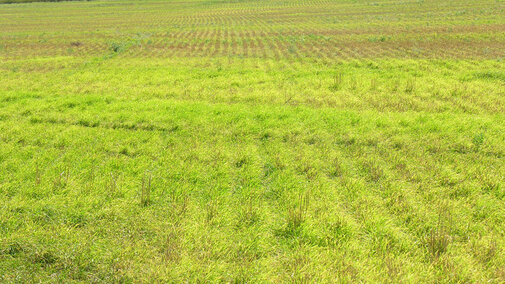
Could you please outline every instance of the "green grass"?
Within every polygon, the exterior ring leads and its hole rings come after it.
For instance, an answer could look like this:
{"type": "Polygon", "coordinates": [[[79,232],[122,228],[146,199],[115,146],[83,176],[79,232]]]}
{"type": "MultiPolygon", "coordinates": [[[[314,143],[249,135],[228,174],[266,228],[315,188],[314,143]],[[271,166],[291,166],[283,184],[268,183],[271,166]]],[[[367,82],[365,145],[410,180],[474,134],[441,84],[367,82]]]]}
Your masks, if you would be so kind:
{"type": "Polygon", "coordinates": [[[0,7],[0,32],[0,276],[0,282],[365,282],[482,282],[501,283],[505,281],[505,82],[503,2],[481,1],[455,1],[448,7],[441,1],[327,1],[323,2],[261,1],[110,1],[15,4],[0,7]]]}

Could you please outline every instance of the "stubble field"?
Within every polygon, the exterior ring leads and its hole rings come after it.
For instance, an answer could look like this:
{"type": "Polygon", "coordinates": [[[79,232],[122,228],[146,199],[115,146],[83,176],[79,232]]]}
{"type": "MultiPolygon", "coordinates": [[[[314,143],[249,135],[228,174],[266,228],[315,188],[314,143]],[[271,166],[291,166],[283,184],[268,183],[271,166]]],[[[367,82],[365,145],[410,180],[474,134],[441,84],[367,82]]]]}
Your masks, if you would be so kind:
{"type": "Polygon", "coordinates": [[[313,283],[352,282],[479,282],[504,283],[505,274],[505,2],[493,0],[356,1],[112,1],[0,4],[0,282],[308,282],[313,283]]]}

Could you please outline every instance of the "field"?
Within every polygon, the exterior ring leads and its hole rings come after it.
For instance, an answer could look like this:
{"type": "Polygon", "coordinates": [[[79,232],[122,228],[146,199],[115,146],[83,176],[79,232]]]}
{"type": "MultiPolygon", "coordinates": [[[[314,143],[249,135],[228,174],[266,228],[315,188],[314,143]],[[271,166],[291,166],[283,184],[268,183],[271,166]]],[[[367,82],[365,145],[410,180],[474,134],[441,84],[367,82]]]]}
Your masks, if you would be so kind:
{"type": "Polygon", "coordinates": [[[231,0],[142,1],[124,0],[7,4],[0,6],[0,283],[64,282],[162,282],[269,282],[324,283],[345,282],[442,283],[505,283],[505,4],[499,0],[393,0],[249,1],[231,0]]]}

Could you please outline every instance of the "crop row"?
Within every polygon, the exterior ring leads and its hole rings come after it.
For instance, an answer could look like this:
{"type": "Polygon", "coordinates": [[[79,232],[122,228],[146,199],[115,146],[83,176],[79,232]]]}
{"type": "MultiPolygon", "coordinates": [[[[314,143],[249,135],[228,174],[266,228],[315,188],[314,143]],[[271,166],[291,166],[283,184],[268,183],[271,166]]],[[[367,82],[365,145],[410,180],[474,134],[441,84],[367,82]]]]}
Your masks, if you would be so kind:
{"type": "Polygon", "coordinates": [[[353,3],[329,1],[276,2],[267,4],[259,2],[231,3],[211,2],[146,2],[138,6],[120,2],[81,2],[20,5],[7,5],[0,13],[0,56],[15,58],[30,56],[94,56],[120,53],[124,56],[153,57],[234,56],[285,59],[312,58],[318,60],[343,60],[357,58],[392,57],[453,58],[500,58],[505,56],[505,22],[505,6],[499,2],[481,0],[477,1],[453,1],[450,5],[434,1],[357,2],[353,3]],[[29,5],[40,5],[35,9],[29,5]]]}

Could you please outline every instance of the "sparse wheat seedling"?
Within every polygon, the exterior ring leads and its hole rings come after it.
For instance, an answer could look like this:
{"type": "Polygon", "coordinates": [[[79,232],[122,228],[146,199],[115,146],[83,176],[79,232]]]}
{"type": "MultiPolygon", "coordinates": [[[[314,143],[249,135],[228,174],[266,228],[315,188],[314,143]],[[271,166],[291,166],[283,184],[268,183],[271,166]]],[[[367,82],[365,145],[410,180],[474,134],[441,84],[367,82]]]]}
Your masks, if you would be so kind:
{"type": "Polygon", "coordinates": [[[82,46],[82,42],[76,41],[74,41],[69,44],[73,47],[78,47],[82,46]]]}
{"type": "Polygon", "coordinates": [[[377,90],[377,80],[376,78],[372,78],[370,82],[370,90],[374,91],[377,90]]]}
{"type": "Polygon", "coordinates": [[[112,173],[110,173],[110,180],[108,185],[108,189],[107,191],[109,195],[109,196],[113,196],[115,194],[117,185],[117,177],[112,173]]]}
{"type": "Polygon", "coordinates": [[[412,93],[414,92],[416,87],[416,83],[415,79],[411,79],[407,80],[405,88],[405,92],[408,93],[412,93]]]}
{"type": "Polygon", "coordinates": [[[149,173],[148,175],[143,177],[142,181],[141,194],[141,205],[143,206],[147,206],[150,204],[151,200],[151,187],[152,175],[149,173]]]}
{"type": "Polygon", "coordinates": [[[187,195],[184,195],[181,200],[180,203],[181,201],[180,207],[177,213],[177,217],[179,218],[178,222],[187,211],[188,210],[189,198],[187,195]]]}
{"type": "Polygon", "coordinates": [[[485,264],[489,263],[499,252],[500,249],[495,238],[491,240],[485,241],[480,241],[472,240],[471,243],[471,247],[474,254],[477,259],[481,262],[485,264]]]}
{"type": "Polygon", "coordinates": [[[163,254],[164,257],[167,262],[178,262],[180,258],[180,247],[179,242],[180,242],[178,229],[177,228],[173,228],[167,235],[166,240],[164,245],[163,254]]]}
{"type": "Polygon", "coordinates": [[[211,223],[215,217],[218,213],[218,203],[216,200],[212,200],[208,202],[207,203],[205,207],[205,214],[206,212],[205,218],[207,219],[205,219],[207,223],[211,223]]]}
{"type": "Polygon", "coordinates": [[[257,210],[259,209],[257,207],[256,209],[254,198],[250,197],[247,201],[242,207],[240,218],[241,222],[247,226],[249,226],[257,222],[259,218],[257,210]]]}
{"type": "Polygon", "coordinates": [[[349,86],[350,90],[356,90],[358,85],[357,80],[355,77],[352,77],[349,82],[349,86]]]}
{"type": "Polygon", "coordinates": [[[374,182],[378,182],[384,175],[384,172],[382,168],[376,162],[372,160],[373,161],[367,161],[363,163],[363,166],[367,173],[369,179],[374,182]]]}
{"type": "Polygon", "coordinates": [[[398,91],[400,87],[399,86],[400,84],[398,80],[396,80],[392,82],[391,85],[391,90],[392,92],[396,92],[398,91]]]}
{"type": "Polygon", "coordinates": [[[38,185],[40,184],[41,180],[41,176],[40,171],[38,163],[36,166],[35,177],[35,184],[38,185]]]}
{"type": "Polygon", "coordinates": [[[450,233],[452,224],[452,218],[447,206],[446,205],[442,205],[439,210],[437,226],[430,231],[429,235],[426,240],[427,249],[430,254],[432,258],[438,258],[442,254],[446,252],[449,245],[451,241],[450,233]]]}
{"type": "Polygon", "coordinates": [[[288,231],[293,232],[297,230],[301,226],[305,219],[309,207],[310,195],[308,191],[304,193],[300,193],[298,200],[298,204],[295,206],[288,209],[287,223],[287,227],[288,231]]]}
{"type": "Polygon", "coordinates": [[[335,158],[333,164],[332,168],[330,173],[332,177],[341,177],[343,173],[343,172],[339,159],[335,158]]]}
{"type": "Polygon", "coordinates": [[[54,189],[63,188],[67,185],[69,176],[69,171],[67,167],[65,167],[65,169],[57,175],[55,179],[53,181],[53,187],[54,189]]]}
{"type": "Polygon", "coordinates": [[[387,273],[389,277],[390,280],[397,280],[401,271],[401,265],[400,265],[393,260],[389,255],[386,255],[386,256],[384,259],[385,264],[387,269],[387,273]]]}
{"type": "Polygon", "coordinates": [[[330,88],[331,90],[336,91],[341,89],[342,88],[343,80],[343,74],[341,73],[337,73],[333,78],[333,83],[330,88]]]}
{"type": "Polygon", "coordinates": [[[285,99],[284,104],[290,104],[291,100],[292,102],[293,96],[294,95],[288,95],[290,96],[285,96],[285,99]]]}
{"type": "Polygon", "coordinates": [[[450,242],[450,237],[445,231],[440,229],[441,228],[436,228],[431,231],[428,239],[427,242],[428,249],[432,257],[437,258],[442,254],[445,253],[450,242]]]}
{"type": "Polygon", "coordinates": [[[485,168],[483,169],[479,169],[478,173],[477,178],[481,186],[481,187],[485,192],[498,194],[499,197],[505,197],[505,192],[501,191],[500,188],[500,182],[496,177],[496,176],[491,175],[485,168]]]}

